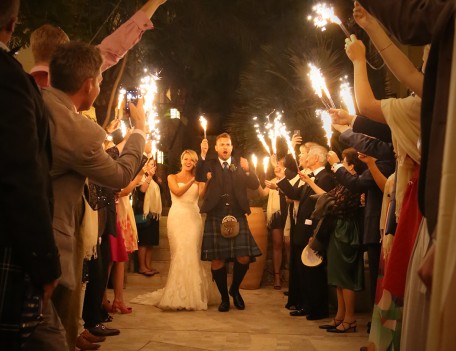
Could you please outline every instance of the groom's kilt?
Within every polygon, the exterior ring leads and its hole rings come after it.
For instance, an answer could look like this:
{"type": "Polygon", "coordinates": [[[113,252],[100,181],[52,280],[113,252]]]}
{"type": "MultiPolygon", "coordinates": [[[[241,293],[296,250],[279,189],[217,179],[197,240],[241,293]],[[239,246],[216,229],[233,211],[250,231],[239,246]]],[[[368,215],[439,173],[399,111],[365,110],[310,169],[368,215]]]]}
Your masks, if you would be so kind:
{"type": "Polygon", "coordinates": [[[201,253],[201,258],[203,261],[222,260],[233,261],[236,257],[249,256],[251,262],[255,262],[255,257],[262,254],[253,237],[248,226],[247,220],[245,215],[235,216],[239,223],[239,234],[233,238],[224,238],[221,234],[221,223],[224,215],[214,214],[207,214],[204,230],[201,253]]]}

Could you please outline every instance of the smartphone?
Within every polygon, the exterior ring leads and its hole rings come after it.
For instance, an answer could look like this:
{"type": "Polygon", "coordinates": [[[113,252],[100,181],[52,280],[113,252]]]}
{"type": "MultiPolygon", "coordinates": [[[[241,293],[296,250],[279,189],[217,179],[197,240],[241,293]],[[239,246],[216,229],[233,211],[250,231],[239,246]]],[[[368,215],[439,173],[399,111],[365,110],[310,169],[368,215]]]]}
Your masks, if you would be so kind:
{"type": "Polygon", "coordinates": [[[130,112],[129,105],[131,103],[132,103],[136,104],[141,97],[141,93],[138,89],[134,88],[132,88],[126,90],[126,100],[125,109],[128,114],[130,112]]]}
{"type": "Polygon", "coordinates": [[[301,135],[300,130],[294,130],[293,133],[293,135],[300,136],[301,135]]]}

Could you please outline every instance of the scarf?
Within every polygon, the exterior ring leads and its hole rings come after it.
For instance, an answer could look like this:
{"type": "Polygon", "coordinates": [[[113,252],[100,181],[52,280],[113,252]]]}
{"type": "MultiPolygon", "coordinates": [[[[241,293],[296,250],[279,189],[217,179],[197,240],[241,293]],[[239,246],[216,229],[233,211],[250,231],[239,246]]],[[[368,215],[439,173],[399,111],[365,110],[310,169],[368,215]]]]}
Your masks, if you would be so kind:
{"type": "Polygon", "coordinates": [[[89,260],[93,258],[97,258],[98,229],[98,212],[92,209],[85,197],[83,195],[84,207],[84,213],[81,224],[80,229],[80,234],[82,238],[84,254],[84,259],[89,260]]]}
{"type": "Polygon", "coordinates": [[[149,215],[154,219],[157,220],[159,219],[162,211],[162,207],[160,189],[157,183],[152,179],[145,194],[144,199],[143,212],[143,216],[146,217],[149,215]]]}
{"type": "MultiPolygon", "coordinates": [[[[278,212],[280,213],[280,197],[278,189],[274,190],[270,189],[269,192],[268,200],[267,205],[267,223],[269,226],[274,214],[278,212]]],[[[276,177],[273,181],[274,183],[278,181],[276,177]]]]}

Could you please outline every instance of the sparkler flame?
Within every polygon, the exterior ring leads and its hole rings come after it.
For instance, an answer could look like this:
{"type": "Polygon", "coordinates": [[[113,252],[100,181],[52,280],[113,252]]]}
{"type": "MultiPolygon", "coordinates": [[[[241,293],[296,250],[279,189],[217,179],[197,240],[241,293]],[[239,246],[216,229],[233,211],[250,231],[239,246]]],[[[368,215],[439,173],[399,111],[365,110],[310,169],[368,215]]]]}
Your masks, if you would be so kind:
{"type": "Polygon", "coordinates": [[[200,116],[199,119],[199,121],[203,129],[204,133],[204,138],[206,139],[207,122],[207,119],[202,116],[200,116]]]}
{"type": "Polygon", "coordinates": [[[319,109],[318,108],[315,112],[317,117],[321,119],[325,133],[325,134],[327,141],[328,146],[331,147],[331,138],[333,133],[332,130],[332,120],[330,115],[328,111],[319,109]]]}
{"type": "Polygon", "coordinates": [[[254,154],[253,153],[251,157],[252,161],[255,171],[256,172],[258,160],[257,156],[254,154]]]}
{"type": "Polygon", "coordinates": [[[325,3],[317,3],[312,9],[316,17],[308,16],[308,20],[312,21],[317,28],[321,28],[322,32],[326,30],[326,26],[330,23],[336,24],[340,27],[347,37],[350,37],[350,34],[343,24],[339,17],[335,15],[333,6],[330,6],[325,3]]]}
{"type": "Polygon", "coordinates": [[[352,89],[348,81],[346,81],[346,77],[344,77],[340,86],[340,97],[342,101],[342,102],[347,109],[347,110],[351,115],[355,115],[356,114],[356,110],[354,101],[352,93],[352,89]]]}
{"type": "Polygon", "coordinates": [[[263,166],[265,175],[266,175],[269,163],[270,157],[267,156],[263,158],[263,166]]]}
{"type": "Polygon", "coordinates": [[[311,81],[311,84],[313,88],[315,93],[320,99],[324,105],[327,109],[331,108],[335,108],[335,105],[331,97],[329,90],[326,85],[325,79],[320,69],[310,62],[308,65],[310,69],[310,71],[308,75],[311,81]],[[326,102],[325,98],[328,100],[326,102]]]}

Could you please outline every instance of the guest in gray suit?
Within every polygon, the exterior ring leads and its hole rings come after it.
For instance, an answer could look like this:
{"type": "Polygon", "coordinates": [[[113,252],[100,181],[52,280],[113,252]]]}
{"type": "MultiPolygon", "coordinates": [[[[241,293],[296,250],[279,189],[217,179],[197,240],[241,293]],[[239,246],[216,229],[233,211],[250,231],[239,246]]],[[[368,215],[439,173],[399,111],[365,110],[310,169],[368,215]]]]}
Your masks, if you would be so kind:
{"type": "MultiPolygon", "coordinates": [[[[141,101],[137,107],[131,104],[130,109],[135,128],[118,159],[114,161],[104,150],[102,144],[106,137],[105,131],[99,126],[77,112],[90,108],[100,91],[102,58],[99,51],[96,47],[80,42],[69,42],[56,50],[50,64],[51,88],[44,88],[43,93],[44,101],[50,112],[50,125],[53,159],[51,174],[55,200],[53,224],[54,237],[59,250],[62,272],[60,283],[56,290],[53,301],[59,307],[56,314],[60,314],[60,309],[75,308],[79,310],[79,306],[69,305],[71,293],[81,278],[81,272],[75,270],[75,263],[82,262],[82,253],[75,249],[75,228],[79,225],[80,219],[81,198],[86,178],[108,187],[118,189],[126,187],[133,178],[142,158],[145,142],[145,118],[141,101]]],[[[59,333],[55,333],[55,327],[59,327],[59,318],[47,313],[44,323],[39,326],[32,337],[30,350],[67,350],[58,342],[66,331],[60,326],[59,333]],[[52,324],[52,320],[57,320],[57,326],[52,324]]],[[[76,340],[68,340],[72,345],[76,340]]],[[[75,348],[70,345],[70,350],[75,348]]]]}

